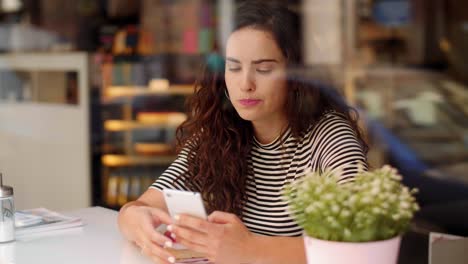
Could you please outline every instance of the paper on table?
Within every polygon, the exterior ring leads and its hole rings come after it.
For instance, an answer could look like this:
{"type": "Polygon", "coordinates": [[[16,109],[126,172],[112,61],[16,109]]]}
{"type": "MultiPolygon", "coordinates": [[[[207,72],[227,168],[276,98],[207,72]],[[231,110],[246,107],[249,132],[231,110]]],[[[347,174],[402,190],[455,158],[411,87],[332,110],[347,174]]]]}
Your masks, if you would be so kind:
{"type": "Polygon", "coordinates": [[[15,213],[15,226],[16,228],[25,227],[37,224],[41,222],[42,221],[42,217],[40,216],[24,213],[18,211],[16,212],[15,213]]]}
{"type": "MultiPolygon", "coordinates": [[[[22,222],[15,223],[16,227],[15,234],[17,238],[33,235],[37,236],[41,234],[49,233],[51,231],[66,229],[83,226],[83,222],[81,218],[68,216],[49,210],[45,208],[34,208],[36,209],[31,209],[19,211],[18,212],[20,216],[23,220],[28,216],[30,217],[30,220],[26,220],[22,222]],[[38,217],[42,220],[37,221],[38,217]]],[[[15,212],[15,216],[17,215],[15,212]]]]}

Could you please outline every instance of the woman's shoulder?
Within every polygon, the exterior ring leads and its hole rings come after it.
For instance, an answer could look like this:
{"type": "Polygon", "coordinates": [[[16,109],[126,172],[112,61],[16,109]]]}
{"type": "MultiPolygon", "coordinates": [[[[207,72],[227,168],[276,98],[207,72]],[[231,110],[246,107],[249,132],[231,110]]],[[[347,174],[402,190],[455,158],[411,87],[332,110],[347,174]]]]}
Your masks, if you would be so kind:
{"type": "Polygon", "coordinates": [[[338,112],[335,110],[328,110],[324,112],[319,119],[319,123],[320,121],[324,122],[332,120],[339,120],[347,122],[347,120],[345,114],[338,112]]]}
{"type": "Polygon", "coordinates": [[[316,122],[310,124],[308,129],[307,130],[306,134],[311,135],[319,133],[330,128],[331,127],[336,127],[336,125],[342,125],[341,127],[343,126],[347,128],[352,128],[350,127],[349,122],[344,114],[336,111],[334,110],[329,110],[327,111],[326,111],[322,114],[321,115],[316,122]]]}

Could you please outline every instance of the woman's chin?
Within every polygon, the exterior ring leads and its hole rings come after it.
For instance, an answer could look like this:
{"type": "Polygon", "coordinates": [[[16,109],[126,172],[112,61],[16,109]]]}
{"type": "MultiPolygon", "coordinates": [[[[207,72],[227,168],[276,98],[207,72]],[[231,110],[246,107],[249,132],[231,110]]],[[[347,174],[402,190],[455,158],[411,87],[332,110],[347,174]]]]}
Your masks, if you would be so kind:
{"type": "Polygon", "coordinates": [[[254,121],[256,119],[256,115],[255,115],[251,113],[240,112],[238,111],[239,116],[244,120],[247,121],[254,121]]]}
{"type": "Polygon", "coordinates": [[[250,122],[256,121],[265,117],[265,115],[264,111],[262,111],[257,107],[247,107],[237,106],[235,108],[238,114],[243,120],[248,121],[252,121],[250,122]]]}

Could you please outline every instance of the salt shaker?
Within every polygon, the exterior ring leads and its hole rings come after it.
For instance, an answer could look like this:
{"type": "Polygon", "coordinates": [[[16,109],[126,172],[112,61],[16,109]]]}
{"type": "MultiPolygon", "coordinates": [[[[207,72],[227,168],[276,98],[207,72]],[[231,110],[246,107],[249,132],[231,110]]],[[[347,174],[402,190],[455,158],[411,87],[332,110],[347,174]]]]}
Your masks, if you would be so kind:
{"type": "Polygon", "coordinates": [[[14,206],[13,189],[12,187],[4,185],[3,184],[2,174],[0,172],[0,243],[10,242],[15,240],[15,225],[14,216],[15,210],[14,206]]]}

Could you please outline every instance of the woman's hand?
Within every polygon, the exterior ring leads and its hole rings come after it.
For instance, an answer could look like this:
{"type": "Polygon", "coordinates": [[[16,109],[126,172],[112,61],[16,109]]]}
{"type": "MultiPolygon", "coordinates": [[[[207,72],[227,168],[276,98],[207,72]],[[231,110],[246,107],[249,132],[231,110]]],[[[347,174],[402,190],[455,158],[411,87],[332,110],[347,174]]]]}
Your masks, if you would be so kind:
{"type": "Polygon", "coordinates": [[[165,212],[159,209],[146,206],[140,206],[135,205],[124,208],[125,211],[121,212],[122,216],[125,220],[121,220],[126,222],[125,234],[129,240],[131,240],[141,248],[142,253],[153,259],[157,263],[175,263],[175,257],[168,252],[164,247],[171,247],[172,243],[171,239],[160,233],[155,230],[160,224],[170,224],[172,221],[169,215],[165,212]]]}
{"type": "Polygon", "coordinates": [[[254,249],[250,246],[254,235],[250,232],[236,215],[219,211],[215,211],[208,217],[208,221],[187,215],[180,215],[175,218],[176,223],[167,227],[175,236],[176,241],[192,250],[203,254],[211,261],[215,263],[250,263],[254,262],[251,253],[254,249]]]}

